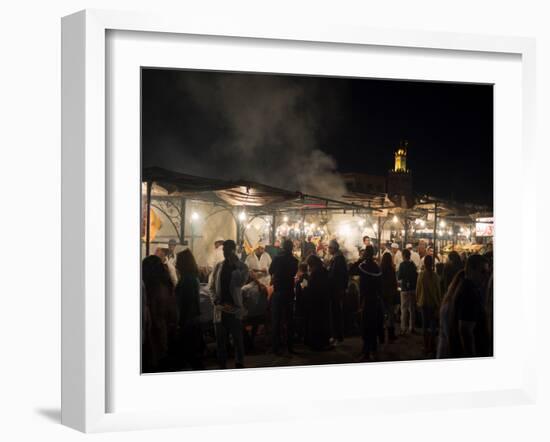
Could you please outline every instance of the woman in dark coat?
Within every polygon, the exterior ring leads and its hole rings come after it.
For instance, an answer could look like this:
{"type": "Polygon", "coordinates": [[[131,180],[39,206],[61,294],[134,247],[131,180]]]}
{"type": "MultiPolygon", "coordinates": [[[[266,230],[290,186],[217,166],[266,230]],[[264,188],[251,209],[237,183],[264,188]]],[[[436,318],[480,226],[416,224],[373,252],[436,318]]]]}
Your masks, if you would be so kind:
{"type": "Polygon", "coordinates": [[[175,336],[177,325],[177,312],[174,294],[174,288],[168,271],[158,256],[152,255],[145,258],[142,263],[142,278],[145,291],[145,306],[148,311],[149,323],[145,324],[149,335],[144,343],[142,358],[142,372],[157,372],[171,369],[171,364],[169,350],[175,336]]]}
{"type": "Polygon", "coordinates": [[[369,244],[365,249],[362,259],[354,265],[350,271],[353,274],[358,274],[360,278],[360,298],[361,324],[363,343],[363,353],[361,361],[364,362],[376,359],[378,331],[383,320],[382,299],[382,274],[378,265],[374,260],[374,248],[369,244]]]}
{"type": "Polygon", "coordinates": [[[396,301],[398,297],[398,292],[396,272],[391,253],[387,253],[382,256],[381,264],[382,294],[383,306],[387,322],[388,338],[391,343],[395,340],[395,317],[394,317],[396,301]]]}
{"type": "Polygon", "coordinates": [[[176,269],[178,273],[179,281],[175,291],[178,310],[178,355],[179,363],[184,366],[189,365],[193,370],[204,369],[202,358],[205,345],[203,339],[200,324],[200,285],[198,277],[199,271],[195,260],[190,250],[187,249],[177,254],[176,263],[176,269]]]}
{"type": "Polygon", "coordinates": [[[464,265],[461,259],[459,254],[455,251],[451,251],[448,256],[447,262],[444,265],[442,277],[442,294],[444,295],[451,284],[454,277],[459,271],[464,269],[464,265]]]}
{"type": "Polygon", "coordinates": [[[305,328],[305,344],[315,350],[322,350],[329,347],[329,340],[331,335],[330,318],[330,294],[328,273],[324,267],[320,258],[314,255],[310,255],[307,259],[307,263],[309,271],[309,276],[307,286],[304,291],[304,304],[307,320],[305,328]]]}

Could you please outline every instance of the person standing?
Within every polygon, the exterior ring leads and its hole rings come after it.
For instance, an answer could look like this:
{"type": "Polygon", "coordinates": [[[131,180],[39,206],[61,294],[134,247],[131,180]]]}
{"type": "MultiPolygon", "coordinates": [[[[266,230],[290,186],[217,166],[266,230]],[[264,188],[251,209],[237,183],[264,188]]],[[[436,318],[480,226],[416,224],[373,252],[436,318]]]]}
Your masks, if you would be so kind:
{"type": "Polygon", "coordinates": [[[306,241],[304,242],[303,247],[304,254],[303,256],[303,260],[307,260],[307,257],[313,254],[313,255],[316,254],[316,246],[314,242],[312,240],[312,236],[308,236],[306,241]]]}
{"type": "Polygon", "coordinates": [[[424,268],[418,277],[416,289],[416,294],[417,304],[421,311],[424,347],[426,355],[432,355],[435,351],[434,343],[436,334],[436,322],[441,302],[441,293],[440,280],[433,267],[433,255],[426,255],[424,259],[424,268]]]}
{"type": "Polygon", "coordinates": [[[200,286],[198,276],[199,272],[197,264],[191,251],[187,249],[178,253],[175,264],[176,269],[178,273],[178,284],[175,289],[176,300],[178,308],[178,346],[182,364],[187,364],[194,370],[205,369],[202,360],[202,356],[205,346],[202,335],[200,323],[200,286]]]}
{"type": "Polygon", "coordinates": [[[400,334],[410,333],[414,333],[415,320],[416,314],[415,308],[416,300],[417,269],[415,265],[411,260],[411,252],[407,249],[403,251],[403,261],[399,267],[397,276],[400,283],[401,289],[400,299],[401,303],[401,323],[400,334]]]}
{"type": "Polygon", "coordinates": [[[260,283],[267,287],[270,283],[270,277],[268,270],[271,264],[272,260],[269,254],[265,250],[263,242],[258,242],[254,251],[254,252],[247,256],[245,263],[248,267],[251,273],[251,276],[260,283]]]}
{"type": "Polygon", "coordinates": [[[439,313],[440,324],[436,358],[439,359],[447,358],[451,357],[451,348],[452,324],[452,318],[454,315],[454,310],[456,294],[459,290],[464,278],[464,270],[463,269],[457,272],[447,289],[442,301],[439,313]]]}
{"type": "Polygon", "coordinates": [[[489,264],[486,258],[477,254],[469,257],[466,262],[465,269],[465,278],[455,297],[455,315],[457,322],[458,339],[451,339],[451,352],[453,357],[476,357],[491,356],[491,348],[485,298],[485,291],[490,275],[489,264]]]}
{"type": "Polygon", "coordinates": [[[145,364],[143,371],[148,372],[164,371],[171,368],[170,355],[177,328],[177,310],[172,281],[166,267],[159,256],[151,255],[142,260],[142,277],[146,295],[146,301],[149,313],[150,324],[148,324],[150,335],[150,352],[144,360],[145,364]]]}
{"type": "Polygon", "coordinates": [[[330,324],[330,302],[329,279],[328,273],[319,257],[315,255],[310,255],[307,260],[307,267],[309,274],[307,281],[307,285],[303,288],[304,304],[306,315],[304,339],[304,343],[312,349],[318,351],[323,350],[329,347],[331,331],[330,324]]]}
{"type": "Polygon", "coordinates": [[[369,236],[367,235],[366,235],[362,237],[362,245],[360,249],[359,248],[360,255],[364,254],[364,252],[367,246],[369,246],[369,245],[373,247],[375,255],[375,257],[377,253],[377,249],[374,245],[373,242],[369,236]]]}
{"type": "Polygon", "coordinates": [[[169,274],[174,288],[177,284],[177,273],[175,267],[175,263],[171,260],[168,259],[169,248],[157,247],[155,251],[155,255],[160,258],[162,262],[169,274]]]}
{"type": "Polygon", "coordinates": [[[335,240],[330,240],[328,250],[331,257],[328,266],[329,285],[331,297],[332,337],[334,341],[339,343],[343,342],[344,317],[343,304],[349,279],[348,274],[347,262],[340,249],[339,243],[335,240]]]}
{"type": "Polygon", "coordinates": [[[292,254],[294,246],[292,240],[288,239],[283,242],[282,248],[282,252],[274,258],[269,268],[269,273],[271,277],[274,290],[271,300],[272,326],[272,346],[274,354],[281,355],[281,335],[284,325],[286,325],[287,333],[287,348],[290,353],[294,353],[293,344],[293,313],[294,291],[294,281],[298,268],[298,261],[292,254]]]}
{"type": "Polygon", "coordinates": [[[395,268],[398,269],[400,265],[403,260],[401,251],[399,249],[399,245],[395,242],[391,244],[391,251],[393,262],[395,268]]]}
{"type": "Polygon", "coordinates": [[[224,240],[219,236],[214,242],[214,249],[210,253],[207,260],[207,264],[211,272],[215,268],[218,263],[224,260],[223,248],[224,240]]]}
{"type": "Polygon", "coordinates": [[[266,247],[266,251],[270,256],[272,260],[281,252],[281,242],[279,239],[275,239],[273,245],[269,245],[266,247]]]}
{"type": "Polygon", "coordinates": [[[426,254],[427,254],[427,244],[425,240],[423,239],[421,239],[418,244],[418,248],[417,249],[421,262],[426,254]]]}
{"type": "MultiPolygon", "coordinates": [[[[417,271],[419,271],[421,266],[421,259],[419,254],[413,250],[413,245],[409,243],[409,244],[406,245],[406,249],[409,250],[410,254],[410,259],[415,265],[417,269],[417,271]]],[[[396,267],[397,269],[400,267],[396,267]]]]}
{"type": "Polygon", "coordinates": [[[166,255],[166,261],[175,268],[176,266],[176,262],[177,256],[176,251],[177,241],[174,239],[170,239],[168,242],[168,249],[166,255]]]}
{"type": "Polygon", "coordinates": [[[306,262],[301,262],[299,265],[297,274],[295,278],[295,283],[294,287],[295,293],[295,302],[294,315],[296,336],[297,336],[299,340],[303,340],[305,335],[307,319],[308,321],[305,294],[306,294],[309,277],[308,272],[308,266],[306,262]]]}
{"type": "Polygon", "coordinates": [[[382,288],[381,278],[382,274],[378,265],[374,259],[374,248],[369,245],[365,249],[362,259],[357,263],[352,266],[351,273],[359,275],[360,281],[360,302],[361,324],[361,332],[363,341],[361,362],[376,360],[378,331],[382,318],[381,302],[382,288]]]}
{"type": "Polygon", "coordinates": [[[224,260],[216,265],[212,275],[211,290],[213,294],[214,312],[214,321],[216,336],[219,368],[226,369],[227,357],[226,343],[228,334],[232,336],[235,349],[235,368],[244,368],[244,348],[242,320],[244,311],[241,289],[247,281],[249,274],[248,267],[240,261],[236,253],[236,243],[232,240],[225,240],[223,246],[224,260]]]}
{"type": "Polygon", "coordinates": [[[393,342],[395,339],[395,300],[398,295],[398,288],[395,267],[391,255],[385,253],[382,257],[381,267],[382,279],[382,297],[385,315],[387,323],[388,337],[389,342],[393,342]]]}
{"type": "Polygon", "coordinates": [[[460,258],[459,254],[455,251],[451,251],[448,256],[448,258],[444,265],[442,278],[443,280],[443,292],[445,293],[450,285],[455,276],[458,272],[464,268],[464,266],[460,258]]]}

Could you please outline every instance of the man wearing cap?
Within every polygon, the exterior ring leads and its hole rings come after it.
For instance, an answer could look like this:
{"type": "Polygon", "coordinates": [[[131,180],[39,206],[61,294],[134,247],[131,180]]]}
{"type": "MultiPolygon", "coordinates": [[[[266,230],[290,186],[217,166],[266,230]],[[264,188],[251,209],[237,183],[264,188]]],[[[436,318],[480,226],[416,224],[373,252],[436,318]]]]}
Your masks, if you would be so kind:
{"type": "Polygon", "coordinates": [[[410,259],[415,265],[418,271],[419,269],[420,271],[421,263],[421,259],[419,254],[413,250],[413,245],[409,243],[406,245],[406,249],[410,251],[410,259]]]}
{"type": "Polygon", "coordinates": [[[272,260],[269,254],[265,251],[265,247],[263,242],[259,241],[256,246],[254,252],[247,256],[245,263],[248,267],[250,271],[252,277],[263,285],[268,286],[270,282],[270,277],[268,270],[271,264],[272,260]]]}
{"type": "Polygon", "coordinates": [[[391,244],[391,251],[395,268],[395,269],[399,269],[399,267],[403,259],[401,251],[399,249],[399,245],[395,242],[391,244]]]}
{"type": "Polygon", "coordinates": [[[213,301],[215,308],[213,317],[216,335],[218,360],[220,368],[226,368],[227,354],[226,344],[228,335],[232,334],[235,351],[235,368],[244,368],[244,348],[242,319],[244,314],[242,288],[248,278],[249,271],[247,266],[239,260],[236,254],[236,243],[232,240],[225,240],[222,249],[224,256],[224,260],[216,264],[212,276],[210,287],[213,294],[213,301]]]}

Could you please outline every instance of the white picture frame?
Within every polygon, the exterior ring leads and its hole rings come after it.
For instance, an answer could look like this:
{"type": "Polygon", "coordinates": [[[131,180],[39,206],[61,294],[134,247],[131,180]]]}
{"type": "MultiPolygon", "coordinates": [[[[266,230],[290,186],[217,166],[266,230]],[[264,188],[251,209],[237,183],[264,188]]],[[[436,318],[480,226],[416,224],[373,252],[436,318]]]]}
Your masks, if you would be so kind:
{"type": "MultiPolygon", "coordinates": [[[[207,424],[212,418],[198,408],[195,414],[165,410],[108,412],[109,381],[110,348],[106,330],[111,319],[107,295],[109,257],[107,251],[110,231],[108,227],[109,204],[108,167],[106,121],[108,117],[106,73],[106,34],[110,31],[138,31],[168,34],[212,36],[231,38],[266,39],[285,42],[336,43],[340,45],[367,45],[382,48],[431,49],[446,51],[465,51],[479,54],[512,54],[521,57],[521,122],[521,154],[526,169],[534,160],[535,56],[535,43],[533,39],[524,38],[407,31],[396,33],[385,30],[354,28],[327,24],[311,25],[301,28],[279,23],[267,28],[248,23],[214,23],[203,20],[95,10],[86,10],[63,18],[62,25],[62,336],[62,424],[86,432],[207,424]]],[[[534,402],[536,394],[534,340],[524,342],[526,358],[523,374],[512,386],[500,389],[465,391],[461,393],[416,395],[406,399],[396,394],[378,397],[375,402],[368,396],[315,398],[310,400],[310,409],[275,407],[242,415],[239,421],[320,416],[334,413],[333,401],[338,401],[338,413],[368,413],[375,410],[395,411],[406,408],[412,399],[417,409],[448,408],[534,402]]],[[[534,219],[535,195],[526,175],[521,192],[523,210],[520,216],[523,221],[534,219]]],[[[521,291],[523,305],[534,305],[536,294],[533,280],[522,278],[521,291]]],[[[534,335],[534,323],[524,330],[526,337],[534,335]]],[[[238,408],[241,414],[254,407],[245,403],[238,408]]],[[[214,374],[218,377],[238,375],[231,372],[214,374]]],[[[524,259],[528,250],[524,247],[519,252],[524,259]]]]}

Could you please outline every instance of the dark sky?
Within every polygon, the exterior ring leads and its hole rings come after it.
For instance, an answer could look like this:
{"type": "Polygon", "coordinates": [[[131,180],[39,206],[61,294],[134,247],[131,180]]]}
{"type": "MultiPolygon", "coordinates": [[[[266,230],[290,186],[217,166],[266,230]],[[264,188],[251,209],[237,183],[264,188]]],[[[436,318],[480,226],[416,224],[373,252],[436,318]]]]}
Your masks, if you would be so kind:
{"type": "Polygon", "coordinates": [[[300,189],[320,193],[335,192],[339,185],[336,172],[362,172],[384,176],[393,164],[393,152],[402,138],[409,141],[408,166],[412,170],[414,191],[466,202],[492,204],[493,182],[493,86],[485,85],[380,80],[150,69],[142,69],[142,159],[144,167],[155,165],[201,176],[251,179],[293,190],[300,189]]]}

